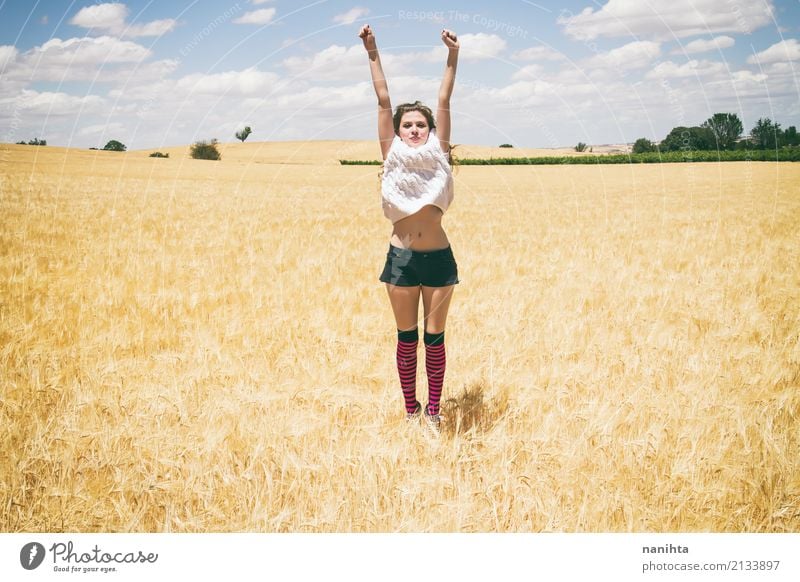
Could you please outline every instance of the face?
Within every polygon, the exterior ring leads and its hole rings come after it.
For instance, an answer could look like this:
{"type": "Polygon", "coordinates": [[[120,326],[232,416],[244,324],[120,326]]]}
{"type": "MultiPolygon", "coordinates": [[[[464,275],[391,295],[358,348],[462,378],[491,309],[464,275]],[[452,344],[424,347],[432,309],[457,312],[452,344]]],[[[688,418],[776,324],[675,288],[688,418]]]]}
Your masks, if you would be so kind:
{"type": "Polygon", "coordinates": [[[409,147],[419,147],[427,142],[429,131],[428,123],[424,115],[418,111],[410,111],[402,115],[399,127],[399,136],[409,147]]]}

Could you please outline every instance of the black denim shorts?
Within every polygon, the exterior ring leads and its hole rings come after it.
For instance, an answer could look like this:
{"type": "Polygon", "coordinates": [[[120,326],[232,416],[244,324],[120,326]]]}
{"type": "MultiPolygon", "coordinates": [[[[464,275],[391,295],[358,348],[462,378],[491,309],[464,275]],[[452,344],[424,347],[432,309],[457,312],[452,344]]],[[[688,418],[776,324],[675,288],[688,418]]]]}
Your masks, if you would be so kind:
{"type": "Polygon", "coordinates": [[[379,278],[381,282],[388,283],[398,286],[420,286],[443,287],[459,283],[458,268],[450,246],[443,249],[431,251],[416,251],[409,249],[398,248],[390,244],[384,268],[379,278]]]}

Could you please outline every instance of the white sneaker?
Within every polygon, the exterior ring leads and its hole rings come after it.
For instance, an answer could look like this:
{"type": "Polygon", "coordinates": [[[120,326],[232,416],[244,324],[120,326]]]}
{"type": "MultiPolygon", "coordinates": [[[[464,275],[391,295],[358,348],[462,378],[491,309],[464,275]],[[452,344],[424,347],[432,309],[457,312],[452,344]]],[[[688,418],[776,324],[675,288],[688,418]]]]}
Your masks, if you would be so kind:
{"type": "Polygon", "coordinates": [[[441,433],[441,414],[432,415],[428,415],[427,406],[424,411],[424,419],[427,427],[432,436],[439,437],[441,433]]]}
{"type": "Polygon", "coordinates": [[[410,413],[407,412],[406,420],[409,422],[415,421],[419,419],[421,414],[422,408],[421,404],[417,400],[416,408],[414,412],[410,413]]]}

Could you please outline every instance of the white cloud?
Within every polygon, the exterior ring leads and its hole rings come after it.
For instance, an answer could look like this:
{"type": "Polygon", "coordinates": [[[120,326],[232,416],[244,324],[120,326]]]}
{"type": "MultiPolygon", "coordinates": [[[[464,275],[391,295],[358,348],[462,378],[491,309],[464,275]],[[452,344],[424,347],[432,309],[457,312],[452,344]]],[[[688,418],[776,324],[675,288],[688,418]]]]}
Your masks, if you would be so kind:
{"type": "MultiPolygon", "coordinates": [[[[289,57],[283,61],[283,65],[292,76],[309,76],[313,79],[321,80],[352,79],[357,79],[369,74],[367,55],[362,45],[353,45],[349,48],[338,45],[332,45],[309,57],[289,57]]],[[[391,60],[393,55],[388,54],[380,56],[385,69],[391,60]]]]}
{"type": "Polygon", "coordinates": [[[268,3],[274,0],[250,0],[251,4],[256,5],[260,5],[268,3]]]}
{"type": "Polygon", "coordinates": [[[112,35],[133,37],[144,36],[160,36],[172,30],[177,24],[175,20],[171,19],[156,20],[143,24],[125,24],[129,11],[126,5],[119,3],[105,3],[82,8],[68,23],[85,28],[102,30],[112,35]]]}
{"type": "Polygon", "coordinates": [[[771,100],[775,100],[775,95],[782,91],[781,83],[770,80],[770,86],[767,88],[768,75],[763,73],[754,73],[746,69],[733,72],[725,77],[715,81],[705,83],[704,87],[707,93],[732,101],[738,102],[746,98],[756,99],[762,112],[769,94],[771,100]]]}
{"type": "MultiPolygon", "coordinates": [[[[507,45],[506,41],[497,35],[484,33],[480,33],[474,34],[468,33],[459,36],[460,49],[459,53],[459,57],[467,60],[476,60],[496,58],[504,51],[507,45]]],[[[447,50],[445,46],[437,47],[437,53],[441,53],[442,59],[446,58],[447,50]]]]}
{"type": "Polygon", "coordinates": [[[133,66],[122,66],[111,69],[104,67],[96,76],[92,78],[95,82],[112,83],[122,86],[130,87],[144,83],[148,86],[153,82],[166,78],[179,67],[180,61],[176,59],[164,59],[133,66]]]}
{"type": "Polygon", "coordinates": [[[152,56],[152,51],[134,42],[108,36],[73,38],[64,40],[55,38],[22,54],[14,54],[3,75],[4,81],[13,80],[29,82],[38,81],[72,81],[89,80],[97,82],[140,81],[170,73],[177,67],[178,61],[168,59],[149,63],[143,62],[152,56]]]}
{"type": "Polygon", "coordinates": [[[704,61],[692,60],[682,64],[678,64],[671,61],[661,62],[644,76],[649,79],[678,78],[691,78],[709,76],[716,76],[727,75],[727,70],[724,64],[712,61],[704,61]]]}
{"type": "Polygon", "coordinates": [[[231,21],[236,24],[253,24],[262,25],[271,22],[276,12],[276,8],[268,8],[247,12],[242,16],[231,21]]]}
{"type": "Polygon", "coordinates": [[[118,3],[108,3],[84,7],[69,21],[71,24],[87,28],[95,28],[109,30],[115,30],[124,28],[125,20],[128,14],[128,9],[124,4],[118,3]]]}
{"type": "Polygon", "coordinates": [[[157,20],[141,25],[128,25],[123,32],[123,36],[135,37],[146,36],[160,36],[169,32],[176,26],[176,21],[171,19],[164,19],[162,20],[157,20]]]}
{"type": "Polygon", "coordinates": [[[539,64],[531,64],[526,66],[525,66],[513,73],[511,79],[516,81],[521,80],[537,79],[544,72],[544,67],[539,64]]]}
{"type": "Polygon", "coordinates": [[[763,82],[768,78],[768,75],[761,73],[756,73],[746,70],[740,70],[733,73],[731,78],[734,83],[743,84],[758,84],[759,86],[763,86],[763,82]]]}
{"type": "Polygon", "coordinates": [[[14,62],[17,57],[18,51],[15,46],[6,45],[2,45],[0,48],[0,73],[4,73],[9,65],[14,62]]]}
{"type": "Polygon", "coordinates": [[[152,52],[142,45],[129,41],[124,41],[108,36],[94,37],[71,38],[63,41],[57,38],[51,40],[27,53],[27,57],[34,59],[40,64],[44,65],[53,64],[67,66],[71,65],[131,62],[140,62],[151,56],[152,52]]]}
{"type": "Polygon", "coordinates": [[[287,112],[298,113],[302,110],[310,108],[321,112],[352,113],[356,108],[361,107],[365,109],[374,102],[374,94],[371,82],[362,82],[357,84],[337,87],[309,87],[305,91],[278,96],[271,102],[271,106],[282,108],[287,112]]]}
{"type": "Polygon", "coordinates": [[[675,0],[653,3],[636,0],[610,0],[598,10],[588,6],[578,14],[567,14],[563,11],[557,22],[563,26],[567,35],[580,40],[591,40],[599,37],[640,36],[658,40],[670,40],[694,35],[732,32],[748,34],[754,30],[771,23],[773,19],[772,0],[761,2],[726,2],[719,0],[675,0]]]}
{"type": "Polygon", "coordinates": [[[548,47],[542,46],[537,46],[521,50],[513,54],[511,58],[517,60],[545,60],[552,61],[563,60],[566,58],[564,54],[558,52],[548,47]]]}
{"type": "Polygon", "coordinates": [[[554,98],[559,94],[561,87],[547,80],[536,80],[534,81],[518,81],[500,89],[497,92],[497,96],[506,100],[521,104],[526,104],[539,103],[542,99],[547,100],[554,98]]]}
{"type": "Polygon", "coordinates": [[[754,64],[758,63],[765,64],[800,60],[800,42],[796,39],[786,39],[771,46],[765,50],[747,58],[747,63],[754,64]]]}
{"type": "Polygon", "coordinates": [[[790,75],[794,79],[797,73],[797,67],[790,62],[778,62],[769,64],[764,70],[771,78],[777,77],[775,76],[790,75]]]}
{"type": "Polygon", "coordinates": [[[333,18],[333,22],[344,24],[351,24],[369,13],[368,9],[360,7],[355,7],[345,13],[337,15],[333,18]]]}
{"type": "Polygon", "coordinates": [[[735,40],[729,36],[719,36],[711,39],[697,39],[673,50],[671,54],[692,54],[716,50],[720,50],[731,47],[735,44],[735,40]]]}
{"type": "Polygon", "coordinates": [[[182,77],[175,85],[174,90],[183,95],[196,95],[196,94],[245,97],[252,96],[265,96],[274,91],[280,80],[275,73],[260,71],[254,68],[249,68],[242,71],[233,71],[211,74],[193,74],[182,77]]]}
{"type": "Polygon", "coordinates": [[[586,59],[583,64],[588,67],[612,68],[622,70],[641,68],[647,66],[656,58],[660,55],[660,47],[659,43],[650,41],[636,41],[586,59]]]}
{"type": "MultiPolygon", "coordinates": [[[[252,99],[262,102],[268,102],[277,95],[287,93],[292,94],[307,88],[307,83],[295,83],[269,71],[260,71],[254,67],[239,71],[230,71],[210,74],[200,73],[189,74],[177,79],[165,78],[158,82],[143,85],[112,89],[108,93],[108,97],[129,103],[148,101],[164,104],[164,111],[174,106],[182,107],[183,104],[197,102],[199,96],[214,96],[238,101],[252,99]]],[[[202,99],[204,104],[209,100],[202,99]]]]}
{"type": "Polygon", "coordinates": [[[106,134],[123,132],[125,128],[123,124],[118,122],[106,124],[95,124],[84,127],[77,131],[77,136],[89,136],[106,134]]]}
{"type": "Polygon", "coordinates": [[[16,107],[26,115],[36,115],[57,116],[72,115],[84,111],[96,111],[105,106],[105,99],[95,95],[75,96],[60,92],[41,92],[26,89],[16,98],[16,107]]]}

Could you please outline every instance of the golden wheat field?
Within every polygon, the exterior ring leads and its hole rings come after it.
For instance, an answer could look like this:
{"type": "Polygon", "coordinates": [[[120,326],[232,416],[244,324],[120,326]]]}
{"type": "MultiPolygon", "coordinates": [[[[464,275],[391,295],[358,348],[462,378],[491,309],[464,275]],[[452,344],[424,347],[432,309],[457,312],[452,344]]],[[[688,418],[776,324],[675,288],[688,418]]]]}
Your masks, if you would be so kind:
{"type": "MultiPolygon", "coordinates": [[[[0,145],[0,530],[7,532],[550,532],[799,532],[800,517],[800,164],[759,162],[645,165],[460,167],[456,171],[456,198],[443,222],[460,269],[448,319],[442,437],[434,441],[419,426],[407,424],[395,363],[396,327],[380,273],[392,228],[381,212],[377,166],[338,166],[337,158],[378,158],[376,142],[297,143],[291,144],[225,144],[221,163],[188,159],[185,148],[173,148],[170,159],[149,159],[146,152],[94,152],[52,147],[0,145]]],[[[419,345],[418,398],[427,397],[423,349],[419,345]]]]}

